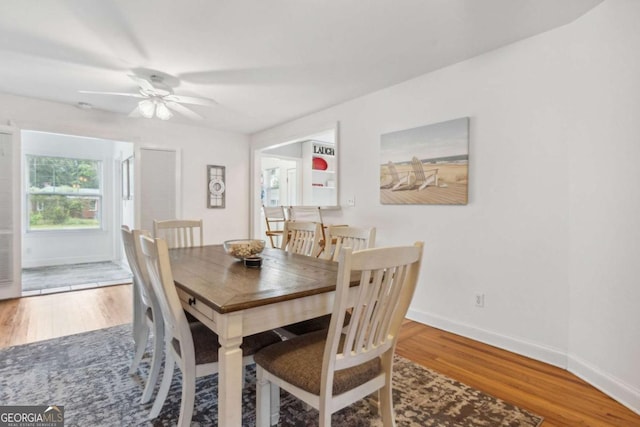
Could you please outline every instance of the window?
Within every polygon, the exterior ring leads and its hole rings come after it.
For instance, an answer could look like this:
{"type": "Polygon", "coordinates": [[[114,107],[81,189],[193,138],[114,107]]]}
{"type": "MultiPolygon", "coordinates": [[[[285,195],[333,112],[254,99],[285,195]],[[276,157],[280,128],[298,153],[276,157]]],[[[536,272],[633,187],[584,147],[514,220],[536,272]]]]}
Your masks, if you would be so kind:
{"type": "Polygon", "coordinates": [[[101,228],[102,187],[101,182],[101,161],[68,158],[37,156],[27,156],[28,189],[27,194],[27,202],[29,217],[28,225],[29,230],[49,230],[92,229],[101,228]]]}

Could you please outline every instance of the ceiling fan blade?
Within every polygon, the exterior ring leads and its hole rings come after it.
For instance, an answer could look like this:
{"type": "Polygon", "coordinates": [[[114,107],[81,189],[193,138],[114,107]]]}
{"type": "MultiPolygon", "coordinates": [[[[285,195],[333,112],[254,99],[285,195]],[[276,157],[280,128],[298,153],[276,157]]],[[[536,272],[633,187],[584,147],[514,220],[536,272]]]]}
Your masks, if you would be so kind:
{"type": "Polygon", "coordinates": [[[128,117],[134,118],[138,118],[142,117],[142,114],[141,114],[138,106],[135,107],[128,115],[128,117]]]}
{"type": "Polygon", "coordinates": [[[126,65],[128,69],[133,65],[147,62],[148,56],[142,40],[138,37],[136,29],[127,15],[126,7],[115,2],[105,1],[91,2],[77,1],[68,6],[69,11],[77,17],[78,21],[96,36],[112,54],[114,59],[117,59],[119,64],[126,65]]]}
{"type": "Polygon", "coordinates": [[[196,97],[177,95],[172,94],[164,97],[164,99],[168,101],[198,105],[209,106],[218,105],[218,102],[210,98],[196,97]]]}
{"type": "Polygon", "coordinates": [[[140,94],[132,93],[111,92],[95,91],[80,90],[77,92],[81,93],[90,94],[107,95],[124,96],[138,98],[146,98],[146,96],[140,94]]]}
{"type": "Polygon", "coordinates": [[[142,90],[149,91],[154,91],[156,90],[152,84],[147,80],[143,78],[133,75],[129,75],[130,78],[140,86],[142,90]]]}
{"type": "Polygon", "coordinates": [[[203,118],[201,115],[186,107],[176,102],[172,101],[167,101],[166,103],[167,107],[191,119],[196,120],[202,120],[203,118]]]}

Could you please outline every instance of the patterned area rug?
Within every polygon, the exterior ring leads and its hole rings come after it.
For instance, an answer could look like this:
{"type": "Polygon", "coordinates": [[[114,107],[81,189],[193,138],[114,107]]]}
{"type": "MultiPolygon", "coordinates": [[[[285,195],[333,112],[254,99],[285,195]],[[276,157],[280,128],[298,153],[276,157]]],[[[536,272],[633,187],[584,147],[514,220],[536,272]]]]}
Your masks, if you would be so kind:
{"type": "MultiPolygon", "coordinates": [[[[66,426],[167,426],[176,424],[179,412],[180,374],[177,368],[169,397],[158,419],[149,421],[145,418],[150,406],[138,404],[142,391],[141,378],[146,376],[147,363],[142,364],[140,376],[131,376],[127,374],[133,346],[129,324],[106,329],[0,350],[0,405],[64,405],[66,426]]],[[[394,397],[397,426],[540,426],[542,418],[397,356],[394,368],[394,397]]],[[[195,409],[192,426],[209,426],[217,424],[217,375],[198,379],[195,409]]],[[[283,391],[280,426],[317,426],[318,419],[316,410],[305,410],[300,401],[283,391]]],[[[381,426],[379,417],[371,413],[367,404],[363,401],[333,414],[332,422],[333,426],[381,426]]],[[[244,395],[243,426],[255,426],[255,371],[249,367],[244,395]]]]}

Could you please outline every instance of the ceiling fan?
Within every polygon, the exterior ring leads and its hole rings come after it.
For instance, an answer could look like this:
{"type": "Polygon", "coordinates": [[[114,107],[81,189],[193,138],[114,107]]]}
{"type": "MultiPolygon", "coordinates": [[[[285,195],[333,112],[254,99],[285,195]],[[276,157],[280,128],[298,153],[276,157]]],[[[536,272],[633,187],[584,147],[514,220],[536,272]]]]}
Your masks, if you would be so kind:
{"type": "Polygon", "coordinates": [[[79,90],[80,93],[131,97],[141,99],[138,103],[137,107],[128,115],[131,117],[139,117],[140,115],[147,118],[151,118],[155,116],[162,120],[169,120],[173,115],[172,110],[191,119],[198,120],[203,119],[202,116],[191,109],[181,104],[188,104],[208,106],[216,105],[217,101],[207,98],[177,95],[173,93],[173,89],[164,82],[164,78],[161,75],[153,74],[149,78],[149,80],[135,75],[128,75],[132,80],[138,84],[139,88],[138,93],[119,92],[108,92],[79,90]]]}

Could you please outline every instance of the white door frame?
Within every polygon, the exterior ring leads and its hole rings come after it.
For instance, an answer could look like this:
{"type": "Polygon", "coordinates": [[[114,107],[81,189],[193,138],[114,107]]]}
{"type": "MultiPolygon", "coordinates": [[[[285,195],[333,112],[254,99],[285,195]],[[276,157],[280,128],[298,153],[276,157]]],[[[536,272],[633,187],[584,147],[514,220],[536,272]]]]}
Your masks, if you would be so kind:
{"type": "Polygon", "coordinates": [[[12,226],[4,228],[6,224],[0,224],[0,233],[13,234],[12,243],[12,282],[4,285],[0,285],[0,300],[5,299],[19,297],[22,291],[21,278],[21,258],[22,202],[21,192],[22,174],[20,131],[16,126],[0,126],[0,133],[11,135],[11,152],[12,182],[12,226]]]}

